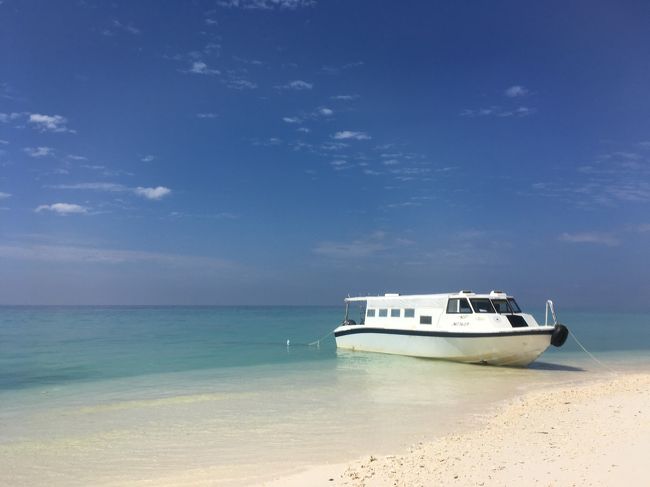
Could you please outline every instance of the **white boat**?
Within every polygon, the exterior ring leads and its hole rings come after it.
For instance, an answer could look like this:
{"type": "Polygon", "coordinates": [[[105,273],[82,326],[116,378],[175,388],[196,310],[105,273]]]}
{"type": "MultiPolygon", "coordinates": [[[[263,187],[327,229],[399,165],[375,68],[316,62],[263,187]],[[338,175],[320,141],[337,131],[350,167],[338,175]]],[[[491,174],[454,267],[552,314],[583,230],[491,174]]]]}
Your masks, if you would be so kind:
{"type": "Polygon", "coordinates": [[[545,324],[539,324],[532,315],[522,311],[513,297],[501,291],[492,291],[488,294],[476,294],[470,291],[461,291],[457,293],[418,295],[385,294],[381,296],[349,297],[345,299],[346,305],[345,320],[334,331],[337,347],[343,349],[404,355],[472,363],[509,366],[527,366],[536,359],[552,344],[559,347],[563,345],[568,335],[568,329],[563,325],[557,323],[552,301],[547,301],[545,324]],[[353,319],[350,308],[355,305],[359,306],[359,322],[353,319]],[[549,310],[553,323],[548,324],[549,310]]]}

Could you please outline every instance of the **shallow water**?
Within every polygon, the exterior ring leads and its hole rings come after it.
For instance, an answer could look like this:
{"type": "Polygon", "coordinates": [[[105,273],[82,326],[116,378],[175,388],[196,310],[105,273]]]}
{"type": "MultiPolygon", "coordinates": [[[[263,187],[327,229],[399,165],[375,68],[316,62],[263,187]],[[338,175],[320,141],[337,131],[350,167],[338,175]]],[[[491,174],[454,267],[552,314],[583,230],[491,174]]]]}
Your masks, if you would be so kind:
{"type": "Polygon", "coordinates": [[[460,429],[473,413],[493,412],[504,398],[540,385],[584,380],[613,370],[650,370],[650,315],[564,313],[561,318],[604,365],[594,362],[570,340],[562,349],[549,350],[529,369],[484,367],[378,354],[336,351],[332,336],[321,341],[319,347],[304,345],[326,334],[341,320],[341,310],[327,307],[208,307],[204,308],[40,307],[36,308],[0,308],[0,469],[5,485],[75,485],[127,483],[185,475],[195,479],[207,478],[225,485],[254,483],[275,472],[286,472],[316,463],[344,461],[369,452],[379,454],[399,450],[417,441],[460,429]]]}

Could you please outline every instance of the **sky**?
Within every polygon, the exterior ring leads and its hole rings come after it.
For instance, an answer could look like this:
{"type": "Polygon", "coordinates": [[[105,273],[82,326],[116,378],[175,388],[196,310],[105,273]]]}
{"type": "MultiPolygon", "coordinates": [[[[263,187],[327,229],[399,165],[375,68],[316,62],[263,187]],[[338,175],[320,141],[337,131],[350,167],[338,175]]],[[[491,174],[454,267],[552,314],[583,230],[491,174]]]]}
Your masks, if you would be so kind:
{"type": "Polygon", "coordinates": [[[650,289],[650,3],[630,1],[522,2],[401,2],[353,0],[60,1],[2,0],[0,4],[0,304],[339,304],[347,294],[420,293],[502,289],[516,296],[524,307],[539,308],[551,297],[560,309],[648,310],[650,289]]]}

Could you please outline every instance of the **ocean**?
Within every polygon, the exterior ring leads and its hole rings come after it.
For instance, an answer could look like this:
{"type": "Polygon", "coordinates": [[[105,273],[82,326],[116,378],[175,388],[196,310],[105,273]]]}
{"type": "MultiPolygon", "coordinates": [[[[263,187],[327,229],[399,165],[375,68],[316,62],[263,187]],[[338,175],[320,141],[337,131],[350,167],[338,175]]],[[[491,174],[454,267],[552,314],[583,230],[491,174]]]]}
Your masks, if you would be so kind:
{"type": "Polygon", "coordinates": [[[350,461],[366,453],[385,454],[407,448],[411,444],[464,428],[473,416],[495,412],[501,401],[541,385],[574,382],[619,371],[650,370],[650,314],[562,312],[559,317],[598,361],[586,354],[570,336],[564,347],[549,350],[527,369],[489,367],[369,353],[337,351],[330,331],[343,319],[341,307],[276,307],[0,307],[0,485],[14,486],[139,485],[250,485],[315,464],[350,461]]]}

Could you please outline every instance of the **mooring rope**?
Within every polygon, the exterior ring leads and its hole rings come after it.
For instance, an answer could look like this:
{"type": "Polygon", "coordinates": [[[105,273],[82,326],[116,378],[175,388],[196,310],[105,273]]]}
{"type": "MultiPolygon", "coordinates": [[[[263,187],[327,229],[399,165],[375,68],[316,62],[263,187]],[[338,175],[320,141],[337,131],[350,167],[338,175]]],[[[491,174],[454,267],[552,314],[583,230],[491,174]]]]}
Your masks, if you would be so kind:
{"type": "Polygon", "coordinates": [[[582,344],[569,328],[569,333],[574,340],[581,349],[592,359],[598,364],[613,374],[617,376],[618,372],[608,366],[598,359],[582,345],[582,344]]]}
{"type": "Polygon", "coordinates": [[[334,333],[334,329],[327,334],[320,338],[312,342],[308,343],[308,346],[315,346],[319,348],[320,346],[320,342],[334,333]]]}
{"type": "Polygon", "coordinates": [[[290,339],[286,339],[286,345],[287,347],[296,346],[305,346],[310,347],[315,346],[320,349],[320,342],[327,338],[334,333],[334,329],[328,333],[320,338],[314,341],[306,343],[292,343],[290,339]]]}

